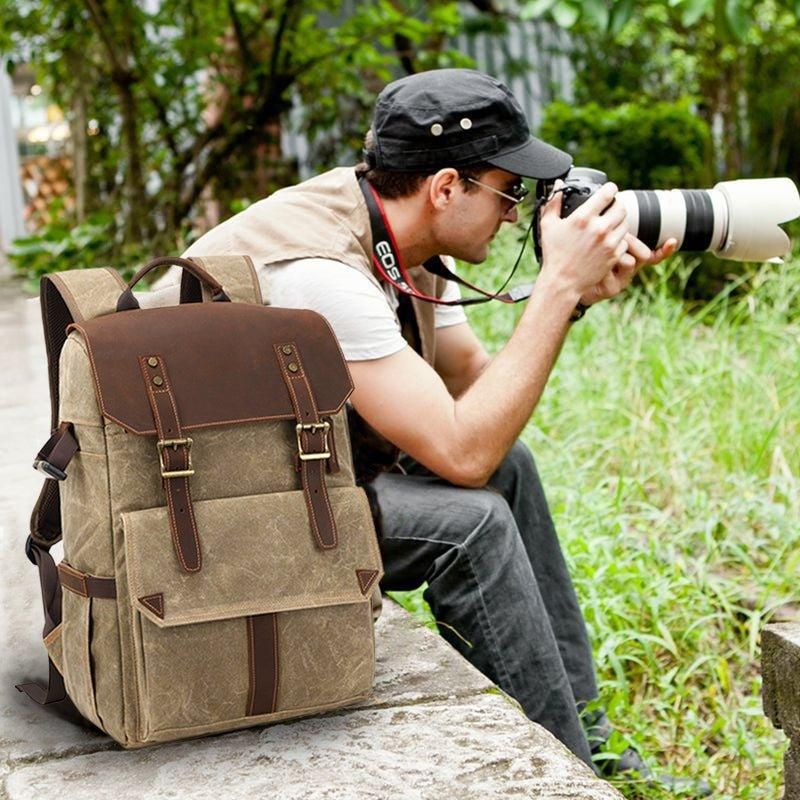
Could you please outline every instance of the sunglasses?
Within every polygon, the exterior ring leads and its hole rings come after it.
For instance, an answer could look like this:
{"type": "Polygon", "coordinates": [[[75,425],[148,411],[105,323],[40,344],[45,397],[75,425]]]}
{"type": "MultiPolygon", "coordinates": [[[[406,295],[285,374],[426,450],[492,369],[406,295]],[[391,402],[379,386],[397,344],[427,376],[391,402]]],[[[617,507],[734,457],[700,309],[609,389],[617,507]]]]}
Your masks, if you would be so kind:
{"type": "Polygon", "coordinates": [[[494,187],[467,176],[466,180],[471,183],[488,190],[500,196],[509,202],[509,210],[523,201],[529,195],[529,189],[520,181],[515,184],[508,192],[504,192],[494,187]]]}

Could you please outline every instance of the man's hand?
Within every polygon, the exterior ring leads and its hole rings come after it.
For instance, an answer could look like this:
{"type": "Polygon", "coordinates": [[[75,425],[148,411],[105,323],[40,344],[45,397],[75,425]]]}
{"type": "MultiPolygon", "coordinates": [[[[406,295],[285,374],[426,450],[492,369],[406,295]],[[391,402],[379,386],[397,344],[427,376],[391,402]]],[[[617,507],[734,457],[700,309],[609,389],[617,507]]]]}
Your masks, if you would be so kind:
{"type": "Polygon", "coordinates": [[[629,286],[634,277],[641,267],[659,263],[674,253],[677,247],[677,240],[673,238],[668,239],[663,245],[656,250],[652,250],[640,240],[629,233],[625,233],[624,240],[627,246],[627,250],[604,279],[593,286],[581,296],[581,304],[588,305],[616,296],[629,286]]]}
{"type": "MultiPolygon", "coordinates": [[[[542,277],[560,286],[562,290],[574,294],[576,300],[608,280],[612,282],[612,271],[624,257],[628,249],[625,207],[613,200],[618,190],[614,183],[606,183],[568,217],[561,219],[562,193],[558,192],[544,207],[541,216],[542,264],[542,277]]],[[[557,181],[556,188],[564,185],[557,181]]]]}

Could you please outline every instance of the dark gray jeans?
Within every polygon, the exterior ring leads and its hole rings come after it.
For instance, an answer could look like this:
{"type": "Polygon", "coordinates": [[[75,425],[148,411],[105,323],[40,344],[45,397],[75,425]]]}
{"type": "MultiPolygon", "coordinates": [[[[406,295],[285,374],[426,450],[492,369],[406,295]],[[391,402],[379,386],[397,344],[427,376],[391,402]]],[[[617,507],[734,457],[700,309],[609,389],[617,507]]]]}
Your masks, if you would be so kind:
{"type": "Polygon", "coordinates": [[[443,635],[464,657],[519,702],[528,717],[544,726],[587,763],[591,764],[590,750],[576,707],[597,696],[592,656],[583,619],[563,557],[534,461],[527,447],[517,441],[485,489],[469,489],[454,486],[430,474],[414,462],[403,463],[409,474],[384,473],[373,482],[381,514],[381,543],[385,572],[381,587],[385,590],[411,590],[427,580],[425,596],[443,635]]]}

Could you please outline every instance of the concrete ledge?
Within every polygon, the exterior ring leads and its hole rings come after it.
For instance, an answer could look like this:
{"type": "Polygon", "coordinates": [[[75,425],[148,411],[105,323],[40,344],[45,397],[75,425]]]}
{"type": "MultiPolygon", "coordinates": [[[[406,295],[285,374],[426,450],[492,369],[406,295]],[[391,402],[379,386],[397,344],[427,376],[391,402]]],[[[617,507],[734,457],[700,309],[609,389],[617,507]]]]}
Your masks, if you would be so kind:
{"type": "Polygon", "coordinates": [[[764,711],[776,728],[782,729],[790,740],[790,746],[784,757],[784,777],[785,789],[784,800],[800,800],[800,622],[768,625],[762,632],[762,672],[763,676],[762,695],[764,711]]]}
{"type": "Polygon", "coordinates": [[[284,724],[258,730],[131,752],[106,752],[26,766],[13,771],[5,780],[9,800],[36,800],[68,794],[71,800],[92,800],[107,795],[110,787],[136,787],[135,796],[144,800],[184,795],[200,800],[276,797],[286,800],[309,798],[440,798],[454,792],[461,798],[516,796],[543,798],[619,798],[612,787],[599,783],[586,768],[576,770],[573,757],[533,725],[519,725],[515,710],[490,694],[451,702],[360,711],[284,724]]]}

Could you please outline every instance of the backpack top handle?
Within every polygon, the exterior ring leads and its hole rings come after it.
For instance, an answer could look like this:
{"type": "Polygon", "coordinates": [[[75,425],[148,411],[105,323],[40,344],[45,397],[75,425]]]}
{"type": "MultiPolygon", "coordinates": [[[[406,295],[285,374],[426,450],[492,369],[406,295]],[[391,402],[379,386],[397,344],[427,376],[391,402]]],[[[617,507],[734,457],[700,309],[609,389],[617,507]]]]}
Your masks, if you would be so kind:
{"type": "Polygon", "coordinates": [[[175,265],[190,273],[199,281],[212,291],[212,301],[219,302],[230,302],[230,299],[219,282],[214,279],[206,270],[190,260],[178,257],[167,256],[153,259],[139,270],[132,278],[118,300],[116,308],[117,312],[137,309],[141,308],[133,293],[133,287],[147,274],[158,267],[166,265],[175,265]]]}

